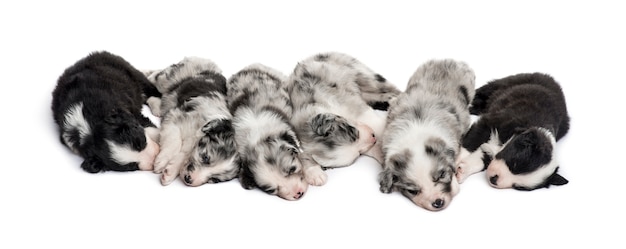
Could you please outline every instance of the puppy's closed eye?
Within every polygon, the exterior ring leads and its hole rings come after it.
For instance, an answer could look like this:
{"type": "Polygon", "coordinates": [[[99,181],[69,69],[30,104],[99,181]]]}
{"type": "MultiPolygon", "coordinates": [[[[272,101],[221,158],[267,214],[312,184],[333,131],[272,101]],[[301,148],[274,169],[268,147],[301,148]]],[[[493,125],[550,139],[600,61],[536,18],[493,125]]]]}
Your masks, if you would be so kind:
{"type": "Polygon", "coordinates": [[[406,189],[403,191],[410,195],[414,196],[419,194],[420,192],[419,190],[413,189],[406,189]]]}
{"type": "Polygon", "coordinates": [[[259,188],[263,191],[268,194],[273,195],[277,193],[277,188],[270,186],[259,186],[259,188]]]}
{"type": "Polygon", "coordinates": [[[287,173],[289,174],[287,175],[291,175],[296,172],[297,168],[296,166],[291,166],[293,167],[290,167],[287,173]]]}

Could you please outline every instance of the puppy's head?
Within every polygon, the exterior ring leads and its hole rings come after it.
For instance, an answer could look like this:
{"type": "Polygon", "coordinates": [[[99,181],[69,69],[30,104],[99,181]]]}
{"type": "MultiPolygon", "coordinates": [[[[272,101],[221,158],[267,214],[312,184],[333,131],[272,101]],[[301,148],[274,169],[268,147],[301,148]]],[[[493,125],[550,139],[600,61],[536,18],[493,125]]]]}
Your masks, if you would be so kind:
{"type": "Polygon", "coordinates": [[[184,183],[190,186],[198,186],[207,183],[216,183],[230,180],[236,177],[239,171],[238,165],[235,163],[236,149],[233,126],[230,119],[216,119],[210,121],[202,127],[202,132],[205,134],[200,139],[186,167],[181,168],[180,176],[184,183]]]}
{"type": "Polygon", "coordinates": [[[79,103],[68,109],[64,116],[64,123],[61,134],[61,141],[76,153],[82,156],[84,160],[81,166],[86,172],[93,173],[110,170],[115,171],[151,170],[155,158],[159,151],[159,146],[152,138],[151,131],[156,133],[156,128],[152,127],[144,128],[136,117],[128,111],[121,108],[113,108],[103,113],[96,110],[84,109],[83,104],[79,103]],[[98,118],[90,121],[88,117],[95,117],[103,114],[102,119],[98,118]],[[101,120],[101,122],[94,121],[101,120]]]}
{"type": "Polygon", "coordinates": [[[486,175],[490,185],[496,188],[512,188],[520,190],[532,190],[553,185],[564,185],[569,181],[557,173],[558,167],[558,163],[554,155],[554,148],[556,141],[552,132],[547,129],[534,127],[527,129],[520,129],[519,134],[515,135],[503,146],[499,152],[487,151],[489,153],[495,154],[495,156],[488,166],[486,171],[486,175]]]}
{"type": "Polygon", "coordinates": [[[297,200],[301,198],[308,188],[308,183],[304,180],[303,167],[299,157],[300,151],[300,144],[294,132],[287,131],[279,134],[267,137],[254,147],[246,148],[244,153],[240,153],[238,159],[241,170],[239,177],[240,182],[245,189],[251,189],[257,187],[263,191],[271,195],[276,195],[287,200],[297,200]]]}
{"type": "Polygon", "coordinates": [[[437,211],[442,210],[448,206],[452,199],[459,191],[459,185],[455,176],[454,163],[455,153],[453,149],[447,146],[443,140],[436,138],[431,138],[425,141],[424,146],[416,146],[395,152],[389,154],[385,161],[384,170],[379,174],[380,190],[384,193],[390,193],[397,190],[417,205],[431,211],[437,211]]]}
{"type": "Polygon", "coordinates": [[[376,143],[376,138],[372,129],[366,125],[350,121],[341,116],[329,113],[321,113],[316,115],[309,120],[306,134],[307,140],[307,149],[317,163],[324,167],[329,167],[346,166],[354,162],[358,156],[371,148],[376,143]]]}

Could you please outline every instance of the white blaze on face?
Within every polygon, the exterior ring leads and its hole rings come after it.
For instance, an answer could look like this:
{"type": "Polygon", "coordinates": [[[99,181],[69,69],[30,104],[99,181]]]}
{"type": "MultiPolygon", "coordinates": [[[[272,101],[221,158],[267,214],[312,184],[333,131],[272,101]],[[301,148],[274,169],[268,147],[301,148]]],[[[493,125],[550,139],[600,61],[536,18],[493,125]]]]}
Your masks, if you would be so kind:
{"type": "Polygon", "coordinates": [[[131,148],[127,145],[121,145],[116,143],[112,141],[106,140],[110,150],[111,154],[111,159],[121,165],[128,164],[128,163],[137,162],[140,170],[152,170],[153,168],[154,160],[158,153],[160,148],[158,144],[150,138],[150,131],[146,129],[145,134],[147,145],[142,151],[136,151],[131,148]]]}
{"type": "Polygon", "coordinates": [[[82,102],[73,106],[68,109],[64,116],[64,131],[77,130],[80,138],[79,145],[73,144],[71,140],[70,134],[66,132],[62,134],[63,141],[73,150],[76,154],[78,152],[74,149],[84,142],[82,140],[91,133],[91,129],[89,124],[85,118],[83,114],[83,104],[82,102]]]}

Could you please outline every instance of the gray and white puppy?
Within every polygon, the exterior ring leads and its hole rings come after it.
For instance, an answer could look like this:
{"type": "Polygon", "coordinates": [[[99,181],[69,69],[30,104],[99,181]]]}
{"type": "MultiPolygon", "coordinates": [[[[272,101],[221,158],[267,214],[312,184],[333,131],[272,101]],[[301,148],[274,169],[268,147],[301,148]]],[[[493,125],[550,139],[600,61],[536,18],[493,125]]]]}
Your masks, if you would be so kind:
{"type": "Polygon", "coordinates": [[[327,176],[323,168],[341,167],[350,165],[362,154],[372,157],[382,164],[383,160],[381,144],[376,139],[381,136],[385,125],[385,118],[373,109],[387,109],[389,100],[395,98],[401,92],[382,77],[354,58],[345,54],[332,52],[314,55],[298,63],[289,79],[288,86],[289,92],[294,109],[294,114],[291,120],[301,141],[304,152],[301,156],[302,162],[305,166],[305,180],[310,184],[319,186],[327,183],[327,176]]]}
{"type": "Polygon", "coordinates": [[[475,94],[475,74],[466,63],[447,59],[442,60],[430,60],[419,67],[410,79],[405,92],[399,95],[390,105],[385,133],[382,139],[385,158],[382,171],[379,175],[380,191],[384,193],[400,192],[417,205],[431,211],[438,211],[447,207],[453,198],[459,191],[459,184],[455,176],[455,160],[460,150],[461,136],[469,129],[470,121],[469,105],[475,94]]]}
{"type": "Polygon", "coordinates": [[[161,174],[161,184],[166,185],[170,184],[179,174],[186,185],[193,186],[230,180],[236,177],[238,172],[238,167],[234,162],[236,150],[232,125],[232,117],[227,107],[226,100],[226,80],[217,65],[210,60],[196,57],[186,57],[180,62],[162,70],[148,72],[148,78],[163,94],[161,101],[153,99],[149,104],[154,114],[162,117],[160,132],[161,138],[160,142],[161,150],[155,161],[154,172],[161,174]]]}
{"type": "Polygon", "coordinates": [[[301,198],[308,188],[308,184],[304,181],[303,170],[299,157],[301,151],[300,142],[290,122],[292,111],[290,100],[285,88],[286,76],[274,69],[261,64],[252,64],[233,75],[227,82],[229,106],[233,117],[233,123],[239,155],[238,161],[240,168],[239,180],[242,186],[246,189],[258,188],[269,194],[278,196],[287,200],[297,200],[301,198]]]}

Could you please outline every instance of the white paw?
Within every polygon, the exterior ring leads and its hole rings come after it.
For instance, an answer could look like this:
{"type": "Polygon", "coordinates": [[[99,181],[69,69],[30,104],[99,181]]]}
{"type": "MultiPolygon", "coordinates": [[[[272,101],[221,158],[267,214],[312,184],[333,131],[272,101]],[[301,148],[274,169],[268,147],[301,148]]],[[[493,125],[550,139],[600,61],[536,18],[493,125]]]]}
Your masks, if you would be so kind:
{"type": "Polygon", "coordinates": [[[457,166],[455,175],[459,183],[463,183],[470,175],[480,172],[484,169],[484,164],[482,158],[483,152],[479,149],[471,153],[468,152],[464,149],[462,149],[461,154],[458,159],[455,166],[457,166]]]}
{"type": "Polygon", "coordinates": [[[463,162],[459,162],[457,165],[457,167],[455,175],[459,184],[463,183],[464,181],[469,175],[464,172],[468,172],[465,170],[466,164],[463,162]]]}
{"type": "Polygon", "coordinates": [[[311,185],[317,186],[321,186],[325,184],[327,181],[327,174],[318,166],[314,167],[312,167],[308,168],[305,172],[305,178],[307,182],[311,185]]]}
{"type": "Polygon", "coordinates": [[[166,186],[173,182],[177,177],[179,172],[178,171],[178,170],[173,167],[166,167],[161,175],[160,181],[163,186],[166,186]]]}
{"type": "Polygon", "coordinates": [[[161,117],[161,99],[156,97],[149,97],[146,101],[146,102],[150,109],[152,114],[157,117],[161,117]]]}
{"type": "Polygon", "coordinates": [[[154,167],[153,172],[159,174],[163,172],[163,171],[166,167],[169,161],[169,157],[165,156],[163,153],[159,153],[156,158],[154,162],[154,167]]]}

